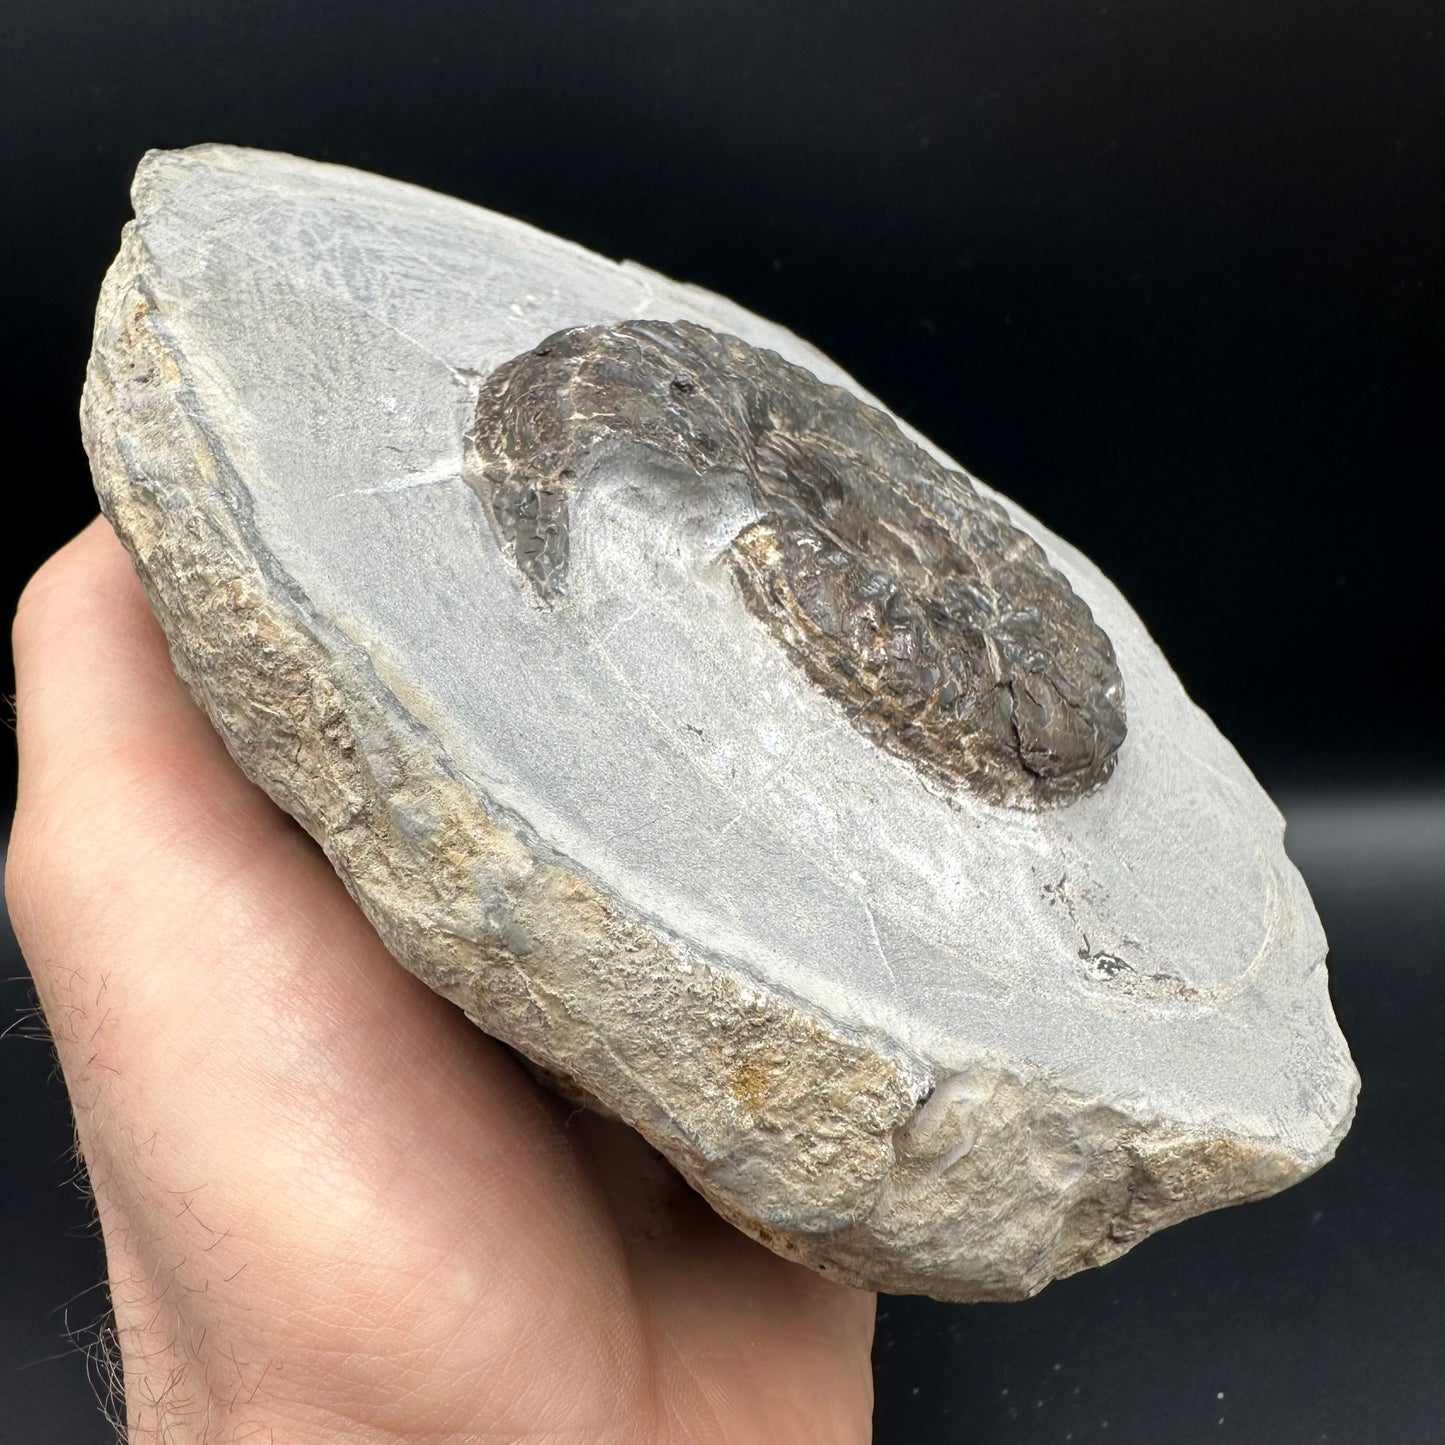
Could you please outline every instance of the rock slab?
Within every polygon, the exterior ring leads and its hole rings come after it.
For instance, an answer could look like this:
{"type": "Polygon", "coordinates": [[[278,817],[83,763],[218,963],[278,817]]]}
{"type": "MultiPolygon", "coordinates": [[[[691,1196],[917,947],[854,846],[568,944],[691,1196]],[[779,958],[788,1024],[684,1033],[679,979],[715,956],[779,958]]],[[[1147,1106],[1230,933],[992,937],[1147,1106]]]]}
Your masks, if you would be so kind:
{"type": "Polygon", "coordinates": [[[1124,599],[1087,559],[892,418],[813,347],[718,296],[600,257],[510,219],[396,182],[270,153],[207,147],[146,157],[134,183],[135,215],[101,293],[81,421],[102,506],[130,550],[183,677],[246,772],[312,833],[398,960],[546,1073],[637,1127],[724,1216],[775,1250],[852,1284],[959,1300],[1022,1298],[1193,1213],[1270,1194],[1326,1163],[1351,1121],[1358,1079],[1328,1003],[1324,937],[1269,798],[1182,687],[1124,599]]]}

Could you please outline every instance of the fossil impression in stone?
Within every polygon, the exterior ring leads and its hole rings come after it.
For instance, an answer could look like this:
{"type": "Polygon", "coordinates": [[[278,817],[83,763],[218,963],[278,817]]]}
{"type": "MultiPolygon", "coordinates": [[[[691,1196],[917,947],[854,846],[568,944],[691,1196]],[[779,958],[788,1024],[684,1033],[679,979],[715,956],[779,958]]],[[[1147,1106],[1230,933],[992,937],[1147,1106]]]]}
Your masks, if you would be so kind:
{"type": "Polygon", "coordinates": [[[542,599],[566,595],[572,494],[598,465],[616,466],[619,450],[630,450],[643,465],[674,466],[684,489],[710,478],[742,480],[759,515],[728,544],[732,569],[745,598],[794,659],[869,738],[941,778],[967,783],[995,801],[1023,803],[1073,797],[1107,779],[1125,731],[1121,682],[1111,646],[1069,584],[1002,508],[906,438],[888,415],[771,352],[689,322],[637,321],[564,331],[491,373],[481,385],[468,475],[509,555],[542,599]]]}
{"type": "Polygon", "coordinates": [[[1020,1298],[1196,1212],[1272,1193],[1325,1163],[1349,1124],[1358,1080],[1329,1007],[1322,933],[1270,800],[1179,683],[1125,600],[1084,556],[939,454],[800,339],[716,296],[595,255],[509,219],[382,178],[266,153],[209,147],[147,156],[135,181],[136,213],[101,295],[81,421],[102,505],[130,550],[183,677],[247,773],[316,837],[396,958],[550,1078],[634,1125],[727,1218],[774,1249],[851,1283],[957,1299],[1020,1298]]]}

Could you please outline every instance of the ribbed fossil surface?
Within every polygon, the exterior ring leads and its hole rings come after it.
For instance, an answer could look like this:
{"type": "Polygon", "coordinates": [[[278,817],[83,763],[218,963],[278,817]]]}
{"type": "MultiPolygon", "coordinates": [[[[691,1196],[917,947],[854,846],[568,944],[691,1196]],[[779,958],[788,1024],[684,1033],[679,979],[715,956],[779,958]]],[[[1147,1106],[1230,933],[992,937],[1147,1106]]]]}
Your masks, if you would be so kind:
{"type": "Polygon", "coordinates": [[[314,834],[399,961],[554,1078],[632,1123],[727,1217],[777,1250],[855,1283],[957,1299],[1013,1298],[1116,1255],[1175,1219],[1277,1190],[1326,1162],[1349,1123],[1358,1080],[1329,1006],[1321,930],[1270,800],[1179,683],[1127,603],[1088,560],[901,425],[826,358],[787,332],[716,296],[598,256],[491,213],[374,176],[263,153],[212,147],[148,156],[136,178],[136,213],[101,295],[82,423],[102,504],[130,549],[183,677],[248,773],[314,834]]]}
{"type": "Polygon", "coordinates": [[[566,595],[572,495],[597,465],[625,449],[654,462],[675,463],[685,478],[743,478],[759,515],[730,544],[734,575],[747,601],[793,658],[869,738],[940,779],[963,784],[996,801],[1026,804],[1074,797],[1107,779],[1125,732],[1122,686],[1111,645],[1065,579],[999,505],[905,437],[889,415],[771,352],[689,322],[633,321],[620,326],[570,328],[495,370],[481,384],[469,474],[507,553],[543,599],[566,595]]]}

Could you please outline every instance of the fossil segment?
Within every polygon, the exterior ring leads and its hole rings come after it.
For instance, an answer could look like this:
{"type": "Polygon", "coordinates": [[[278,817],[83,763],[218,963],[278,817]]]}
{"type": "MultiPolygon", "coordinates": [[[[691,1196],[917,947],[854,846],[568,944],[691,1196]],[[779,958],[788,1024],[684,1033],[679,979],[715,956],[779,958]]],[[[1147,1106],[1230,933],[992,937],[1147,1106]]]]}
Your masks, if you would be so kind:
{"type": "MultiPolygon", "coordinates": [[[[827,356],[720,297],[603,258],[494,214],[374,176],[263,153],[209,147],[147,157],[136,178],[136,213],[100,298],[81,421],[101,503],[130,550],[182,676],[246,772],[315,836],[396,958],[488,1031],[643,1132],[723,1215],[780,1252],[854,1283],[956,1299],[1014,1298],[1112,1257],[1177,1219],[1280,1189],[1326,1162],[1350,1122],[1357,1079],[1329,1006],[1323,935],[1272,803],[1176,678],[1131,607],[1088,559],[982,482],[968,484],[1038,548],[1108,641],[1128,698],[1128,729],[1107,782],[1055,806],[1002,807],[976,783],[945,789],[877,735],[908,728],[903,705],[864,732],[830,681],[791,649],[828,651],[800,580],[771,613],[759,590],[805,572],[782,542],[821,524],[850,556],[857,532],[767,468],[698,469],[668,436],[656,447],[614,437],[590,451],[565,501],[566,541],[543,589],[529,577],[518,489],[478,464],[505,451],[536,468],[546,448],[477,432],[486,388],[556,333],[627,335],[626,318],[665,316],[728,355],[708,406],[768,352],[807,375],[782,390],[851,395],[817,455],[863,455],[872,403],[827,356]],[[747,556],[747,540],[767,534],[780,555],[747,556]]],[[[926,498],[964,552],[978,534],[948,460],[898,423],[945,480],[911,453],[909,505],[926,498]]],[[[933,533],[904,508],[906,539],[879,569],[920,610],[939,577],[914,578],[933,533]]],[[[551,418],[548,394],[483,415],[551,418]]],[[[926,745],[945,748],[946,710],[935,707],[926,745]]],[[[1037,787],[1021,760],[1007,787],[1037,787]]]]}
{"type": "Polygon", "coordinates": [[[1107,780],[1125,733],[1123,689],[1111,644],[1063,576],[1000,506],[906,438],[888,415],[772,352],[690,322],[630,321],[619,326],[567,329],[498,368],[481,384],[467,472],[510,556],[539,596],[550,601],[566,593],[572,495],[600,449],[644,447],[703,475],[743,476],[761,513],[730,544],[731,563],[745,596],[794,659],[867,736],[942,780],[965,783],[995,801],[1024,804],[1071,799],[1107,780]]]}

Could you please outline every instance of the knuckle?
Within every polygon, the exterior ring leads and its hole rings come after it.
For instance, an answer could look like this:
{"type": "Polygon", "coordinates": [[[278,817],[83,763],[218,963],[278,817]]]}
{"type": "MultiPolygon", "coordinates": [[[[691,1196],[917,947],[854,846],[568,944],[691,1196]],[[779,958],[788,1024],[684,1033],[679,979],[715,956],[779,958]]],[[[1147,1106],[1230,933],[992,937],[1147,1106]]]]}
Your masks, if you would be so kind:
{"type": "Polygon", "coordinates": [[[33,833],[21,818],[17,818],[4,859],[4,895],[6,911],[17,940],[23,947],[33,931],[37,907],[35,880],[44,877],[44,871],[35,867],[33,833]]]}
{"type": "Polygon", "coordinates": [[[71,542],[47,558],[27,581],[18,599],[13,624],[13,632],[17,644],[33,632],[46,626],[55,609],[56,602],[72,587],[76,572],[75,542],[71,542]]]}
{"type": "Polygon", "coordinates": [[[108,838],[92,835],[88,830],[77,798],[51,792],[18,808],[4,865],[4,898],[13,933],[33,973],[41,972],[58,940],[82,935],[96,923],[124,883],[124,852],[110,847],[108,838]]]}

